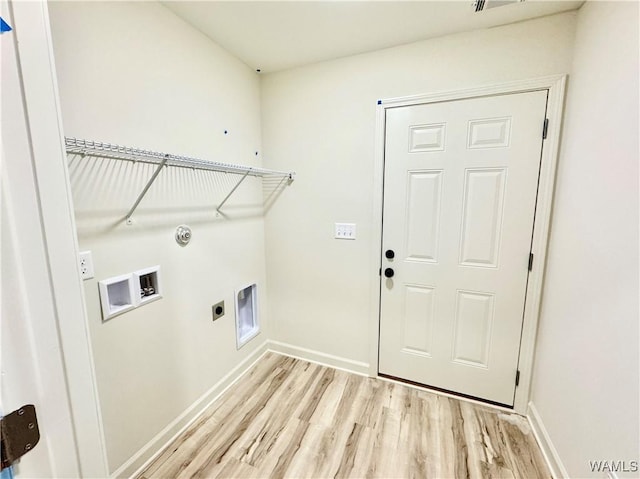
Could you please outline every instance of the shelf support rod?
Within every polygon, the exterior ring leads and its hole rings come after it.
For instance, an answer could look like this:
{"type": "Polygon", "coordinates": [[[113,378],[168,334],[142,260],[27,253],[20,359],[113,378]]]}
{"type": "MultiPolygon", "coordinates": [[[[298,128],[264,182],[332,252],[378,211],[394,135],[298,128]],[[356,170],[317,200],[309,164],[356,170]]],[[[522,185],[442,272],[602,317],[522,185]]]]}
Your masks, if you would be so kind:
{"type": "Polygon", "coordinates": [[[126,215],[126,220],[127,224],[130,224],[132,215],[147,192],[169,159],[169,155],[166,155],[157,168],[149,180],[131,208],[126,215]]]}
{"type": "Polygon", "coordinates": [[[218,206],[216,209],[216,212],[220,213],[220,210],[222,207],[236,190],[249,174],[251,172],[251,168],[249,168],[238,182],[222,201],[218,206]]]}

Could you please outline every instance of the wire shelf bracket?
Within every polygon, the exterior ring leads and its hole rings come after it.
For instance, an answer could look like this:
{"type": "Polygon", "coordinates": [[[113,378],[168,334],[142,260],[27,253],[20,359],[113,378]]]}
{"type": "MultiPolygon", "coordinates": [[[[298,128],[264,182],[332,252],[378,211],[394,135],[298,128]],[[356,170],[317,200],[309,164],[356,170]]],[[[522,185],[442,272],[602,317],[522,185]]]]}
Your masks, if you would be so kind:
{"type": "Polygon", "coordinates": [[[250,174],[251,170],[250,168],[240,179],[236,184],[229,192],[226,196],[221,202],[216,209],[216,213],[220,213],[220,210],[222,207],[232,195],[240,185],[247,177],[250,174]]]}
{"type": "Polygon", "coordinates": [[[178,167],[235,174],[242,175],[240,179],[219,204],[216,208],[216,212],[220,215],[220,210],[241,184],[248,176],[261,177],[279,177],[291,184],[294,180],[295,172],[286,172],[204,160],[202,159],[170,154],[100,142],[69,137],[65,137],[65,145],[67,153],[80,155],[131,161],[157,165],[156,169],[125,216],[126,224],[132,224],[132,216],[142,200],[164,167],[178,167]]]}

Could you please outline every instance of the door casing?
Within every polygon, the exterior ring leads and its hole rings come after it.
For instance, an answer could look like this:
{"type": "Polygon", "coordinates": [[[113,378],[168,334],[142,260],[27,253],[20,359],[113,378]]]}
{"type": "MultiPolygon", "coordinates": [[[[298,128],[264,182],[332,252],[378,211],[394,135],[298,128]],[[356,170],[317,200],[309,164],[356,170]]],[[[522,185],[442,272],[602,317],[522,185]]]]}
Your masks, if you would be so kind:
{"type": "MultiPolygon", "coordinates": [[[[62,349],[68,396],[78,462],[81,477],[108,477],[107,460],[101,416],[82,281],[77,263],[78,247],[76,229],[67,164],[47,2],[25,2],[12,0],[10,4],[17,42],[16,50],[29,138],[29,147],[35,176],[32,184],[25,186],[34,189],[34,193],[39,199],[40,217],[50,282],[42,287],[50,288],[55,306],[57,337],[40,338],[44,342],[57,341],[62,349]]],[[[47,332],[37,328],[33,333],[40,336],[47,332]]],[[[47,433],[41,430],[43,436],[47,433]]]]}
{"type": "Polygon", "coordinates": [[[381,263],[384,184],[385,116],[386,108],[424,104],[505,94],[521,93],[548,89],[547,118],[549,122],[546,138],[543,145],[537,203],[534,221],[534,231],[532,245],[533,261],[526,292],[524,317],[519,360],[520,381],[516,390],[513,410],[521,414],[525,414],[529,400],[536,338],[543,284],[554,189],[560,139],[566,75],[556,75],[539,78],[487,85],[468,89],[440,92],[424,95],[378,100],[376,119],[374,170],[374,196],[372,244],[372,263],[375,267],[371,283],[372,310],[378,314],[372,314],[370,325],[370,376],[374,377],[378,376],[378,361],[381,281],[378,273],[381,263]]]}

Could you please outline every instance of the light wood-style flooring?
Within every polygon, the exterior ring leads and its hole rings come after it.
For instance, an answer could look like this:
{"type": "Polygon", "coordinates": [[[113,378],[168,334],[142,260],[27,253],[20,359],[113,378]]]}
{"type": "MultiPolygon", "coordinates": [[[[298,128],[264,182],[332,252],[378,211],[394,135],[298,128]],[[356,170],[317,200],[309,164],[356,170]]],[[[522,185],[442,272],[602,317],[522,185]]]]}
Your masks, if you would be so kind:
{"type": "Polygon", "coordinates": [[[360,376],[268,352],[263,358],[213,404],[150,465],[140,474],[139,479],[168,478],[424,478],[551,478],[527,421],[523,417],[399,384],[360,376]]]}

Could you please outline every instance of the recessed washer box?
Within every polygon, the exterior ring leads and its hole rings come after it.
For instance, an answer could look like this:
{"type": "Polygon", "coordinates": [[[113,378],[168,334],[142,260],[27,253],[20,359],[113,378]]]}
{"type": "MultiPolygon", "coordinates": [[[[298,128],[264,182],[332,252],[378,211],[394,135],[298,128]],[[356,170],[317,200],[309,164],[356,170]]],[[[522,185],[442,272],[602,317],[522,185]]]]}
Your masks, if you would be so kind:
{"type": "Polygon", "coordinates": [[[99,289],[102,309],[103,321],[111,318],[135,308],[137,303],[136,293],[134,287],[134,279],[132,274],[127,274],[118,276],[99,281],[99,289]]]}
{"type": "Polygon", "coordinates": [[[235,303],[236,309],[236,332],[237,348],[239,349],[250,340],[258,334],[260,330],[258,321],[257,294],[257,284],[252,284],[236,291],[235,303]]]}
{"type": "Polygon", "coordinates": [[[133,273],[134,281],[134,285],[137,290],[137,302],[136,306],[142,305],[156,300],[162,298],[162,290],[160,276],[160,265],[139,270],[133,273]]]}

